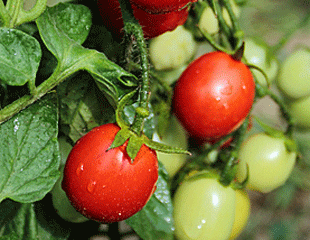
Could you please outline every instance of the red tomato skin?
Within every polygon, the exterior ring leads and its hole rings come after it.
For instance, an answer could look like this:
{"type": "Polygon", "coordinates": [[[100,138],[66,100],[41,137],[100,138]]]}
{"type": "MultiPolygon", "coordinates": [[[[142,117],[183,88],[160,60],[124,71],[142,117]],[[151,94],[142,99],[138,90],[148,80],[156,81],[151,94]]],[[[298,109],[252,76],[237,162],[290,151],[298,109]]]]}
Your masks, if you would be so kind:
{"type": "MultiPolygon", "coordinates": [[[[179,11],[171,12],[163,14],[152,14],[138,8],[134,5],[132,5],[133,12],[135,17],[139,22],[142,27],[144,34],[144,38],[150,39],[160,35],[168,31],[174,30],[177,26],[182,25],[185,23],[188,17],[188,10],[189,9],[185,8],[179,11]]],[[[102,0],[98,0],[97,4],[104,23],[111,32],[119,39],[121,39],[124,33],[123,28],[124,26],[120,6],[118,0],[112,0],[108,1],[102,0]]]]}
{"type": "Polygon", "coordinates": [[[65,166],[62,186],[73,206],[86,217],[99,222],[108,223],[117,222],[128,218],[142,209],[145,205],[155,190],[158,177],[158,165],[156,152],[144,145],[141,148],[132,164],[131,161],[125,149],[127,142],[121,146],[107,151],[120,128],[115,124],[105,124],[92,130],[87,134],[81,138],[73,148],[69,155],[65,166]]]}
{"type": "Polygon", "coordinates": [[[198,139],[202,142],[206,142],[215,140],[227,135],[237,129],[243,122],[249,113],[252,107],[255,95],[255,83],[251,73],[248,67],[240,61],[233,59],[233,57],[223,52],[217,51],[203,55],[191,63],[181,76],[177,82],[174,90],[173,103],[173,111],[180,121],[191,137],[198,139]]]}
{"type": "Polygon", "coordinates": [[[175,11],[178,11],[182,9],[188,5],[193,2],[195,2],[198,0],[152,0],[154,1],[146,0],[131,0],[131,4],[132,4],[145,11],[150,13],[159,14],[175,11]]]}

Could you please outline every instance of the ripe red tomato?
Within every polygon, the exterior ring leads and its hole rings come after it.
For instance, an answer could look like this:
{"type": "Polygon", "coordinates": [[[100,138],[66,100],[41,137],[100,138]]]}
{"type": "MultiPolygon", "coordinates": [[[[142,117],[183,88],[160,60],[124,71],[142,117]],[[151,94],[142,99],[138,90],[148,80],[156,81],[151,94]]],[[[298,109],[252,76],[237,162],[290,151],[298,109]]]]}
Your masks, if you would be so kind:
{"type": "Polygon", "coordinates": [[[92,130],[80,139],[73,148],[69,155],[65,166],[62,186],[73,206],[86,217],[96,221],[108,223],[120,221],[128,218],[143,208],[155,190],[155,185],[158,178],[158,165],[156,152],[144,145],[141,148],[133,163],[127,154],[126,149],[127,142],[121,146],[107,151],[120,128],[115,124],[105,124],[92,130]]]}
{"type": "MultiPolygon", "coordinates": [[[[162,34],[168,31],[172,31],[178,26],[184,24],[187,19],[188,15],[188,10],[189,9],[185,8],[179,11],[171,12],[163,14],[152,14],[138,8],[134,5],[132,5],[134,15],[139,22],[142,27],[144,34],[145,38],[153,38],[162,34]]],[[[101,15],[104,23],[111,32],[119,38],[123,37],[123,21],[120,6],[118,0],[112,0],[108,1],[102,0],[97,1],[99,9],[101,15]]]]}
{"type": "Polygon", "coordinates": [[[210,141],[223,137],[237,129],[242,123],[249,113],[253,104],[255,93],[255,83],[250,70],[246,65],[226,53],[217,51],[206,54],[192,62],[183,73],[177,82],[174,90],[173,105],[174,112],[184,127],[192,137],[204,142],[210,141]]]}
{"type": "Polygon", "coordinates": [[[178,11],[185,7],[192,2],[196,2],[198,0],[152,0],[154,1],[146,0],[130,0],[132,4],[137,6],[138,8],[142,9],[147,12],[152,13],[165,13],[173,11],[178,11]]]}

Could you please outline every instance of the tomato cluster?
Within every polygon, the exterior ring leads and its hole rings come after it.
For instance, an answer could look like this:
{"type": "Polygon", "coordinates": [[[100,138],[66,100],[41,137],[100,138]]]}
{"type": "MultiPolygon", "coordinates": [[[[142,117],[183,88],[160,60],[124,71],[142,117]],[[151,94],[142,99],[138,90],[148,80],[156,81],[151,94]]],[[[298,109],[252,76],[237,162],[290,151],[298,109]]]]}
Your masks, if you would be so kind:
{"type": "MultiPolygon", "coordinates": [[[[278,60],[270,55],[266,44],[248,37],[237,49],[235,45],[238,39],[231,44],[235,51],[225,51],[221,48],[208,52],[194,59],[197,48],[197,42],[192,31],[183,25],[188,20],[191,4],[197,1],[181,0],[156,1],[130,0],[134,16],[141,25],[145,38],[149,40],[149,57],[155,78],[157,73],[162,77],[171,74],[170,79],[161,86],[171,91],[156,97],[161,100],[162,95],[166,102],[169,116],[164,133],[155,132],[152,140],[185,149],[192,147],[194,153],[192,158],[179,154],[171,155],[154,150],[143,144],[135,158],[131,159],[126,148],[132,138],[114,149],[110,147],[122,129],[120,124],[106,124],[95,128],[80,139],[72,149],[65,165],[62,187],[75,209],[89,219],[105,223],[110,223],[125,220],[137,213],[145,206],[155,190],[158,177],[158,160],[163,164],[168,173],[173,192],[173,219],[175,223],[175,237],[180,240],[218,240],[235,239],[246,225],[250,212],[250,203],[248,193],[244,188],[265,193],[271,192],[285,183],[294,168],[297,155],[296,149],[289,148],[290,134],[271,131],[269,127],[262,128],[267,131],[246,136],[252,127],[246,124],[256,99],[260,97],[256,90],[260,89],[266,96],[270,89],[269,85],[277,78],[278,60]],[[198,145],[192,146],[188,141],[189,137],[198,145]],[[241,131],[244,125],[248,131],[241,131]],[[226,182],[230,173],[230,183],[226,182]],[[214,147],[219,141],[223,144],[214,147]]],[[[308,119],[309,112],[298,114],[298,109],[304,108],[305,104],[310,106],[310,89],[304,79],[309,68],[306,61],[302,67],[294,61],[302,57],[310,61],[310,54],[307,50],[299,52],[287,59],[279,77],[278,86],[291,101],[289,105],[290,109],[298,118],[297,123],[303,127],[310,127],[308,119]],[[296,87],[292,88],[288,82],[292,75],[291,70],[298,65],[302,73],[296,87]]],[[[97,3],[105,25],[118,38],[122,38],[124,25],[119,0],[104,1],[100,0],[97,3]]],[[[210,6],[200,10],[201,18],[197,23],[202,33],[206,31],[211,35],[221,34],[221,25],[210,6]],[[205,19],[216,22],[216,26],[211,27],[205,19]]],[[[232,5],[232,13],[222,6],[222,16],[228,27],[234,28],[230,14],[240,15],[239,9],[234,1],[229,1],[232,5]]],[[[85,221],[74,209],[71,217],[66,217],[71,221],[85,221]]],[[[132,131],[130,136],[134,135],[138,145],[139,133],[132,131]]],[[[60,204],[55,201],[55,207],[61,211],[60,204]]],[[[134,124],[126,127],[130,130],[134,124]]]]}
{"type": "MultiPolygon", "coordinates": [[[[187,7],[190,3],[195,1],[184,0],[180,1],[171,0],[169,1],[156,1],[152,2],[143,0],[136,0],[134,1],[130,1],[133,12],[135,17],[139,22],[142,27],[144,34],[145,38],[153,38],[162,34],[168,31],[172,31],[178,26],[184,24],[187,19],[188,15],[189,8],[187,7]]],[[[117,38],[121,38],[124,34],[123,29],[124,26],[122,16],[120,5],[118,0],[105,1],[103,0],[98,0],[97,4],[104,23],[107,27],[117,38]]]]}

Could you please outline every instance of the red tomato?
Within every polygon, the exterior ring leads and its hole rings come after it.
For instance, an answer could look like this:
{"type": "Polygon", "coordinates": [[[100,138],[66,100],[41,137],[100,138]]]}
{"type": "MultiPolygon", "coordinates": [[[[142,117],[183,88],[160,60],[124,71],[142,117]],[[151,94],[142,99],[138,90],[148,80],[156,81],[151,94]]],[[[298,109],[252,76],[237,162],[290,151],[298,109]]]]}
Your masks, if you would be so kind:
{"type": "Polygon", "coordinates": [[[141,148],[133,163],[127,154],[126,149],[127,141],[123,146],[108,150],[120,128],[115,124],[105,124],[92,130],[80,139],[73,148],[69,155],[65,166],[62,186],[73,206],[86,217],[96,221],[108,223],[120,221],[128,218],[142,209],[149,199],[155,190],[155,185],[158,178],[158,165],[156,152],[144,145],[141,148]]]}
{"type": "Polygon", "coordinates": [[[136,5],[138,8],[142,9],[147,12],[152,13],[165,13],[173,11],[177,11],[180,10],[185,7],[192,2],[196,2],[198,0],[151,0],[153,1],[147,0],[130,0],[132,4],[136,5]]]}
{"type": "MultiPolygon", "coordinates": [[[[134,15],[139,22],[142,27],[144,34],[145,38],[153,38],[162,34],[168,31],[174,30],[177,26],[182,25],[186,22],[188,15],[188,10],[189,9],[185,8],[179,11],[171,12],[164,14],[151,14],[147,12],[132,5],[134,15]]],[[[124,28],[120,6],[118,0],[112,0],[108,1],[102,0],[97,1],[99,9],[101,15],[104,23],[110,31],[114,34],[120,39],[123,35],[123,26],[124,28]]]]}
{"type": "Polygon", "coordinates": [[[250,70],[246,65],[226,53],[217,51],[206,54],[192,62],[183,73],[177,82],[174,90],[173,105],[173,109],[180,122],[192,137],[204,142],[215,140],[227,135],[237,129],[243,122],[249,113],[253,104],[255,93],[255,83],[250,70]]]}

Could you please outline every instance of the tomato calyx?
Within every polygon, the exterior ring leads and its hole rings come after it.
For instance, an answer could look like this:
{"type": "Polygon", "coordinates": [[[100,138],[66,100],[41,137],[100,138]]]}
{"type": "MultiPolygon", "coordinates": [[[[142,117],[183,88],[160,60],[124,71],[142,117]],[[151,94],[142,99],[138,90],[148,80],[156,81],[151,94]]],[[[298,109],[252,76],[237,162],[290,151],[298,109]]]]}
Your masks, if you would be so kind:
{"type": "MultiPolygon", "coordinates": [[[[136,93],[137,89],[125,95],[120,101],[116,110],[116,121],[117,125],[121,128],[116,135],[111,145],[108,150],[122,146],[128,139],[128,143],[126,149],[127,153],[131,160],[133,162],[143,144],[154,150],[159,151],[166,153],[177,154],[186,154],[190,155],[190,152],[181,148],[169,146],[158,142],[156,142],[150,139],[142,133],[137,133],[126,123],[122,117],[122,113],[125,107],[131,99],[136,93]]],[[[140,117],[145,118],[148,116],[148,110],[137,106],[136,111],[136,115],[140,115],[140,117]]]]}

